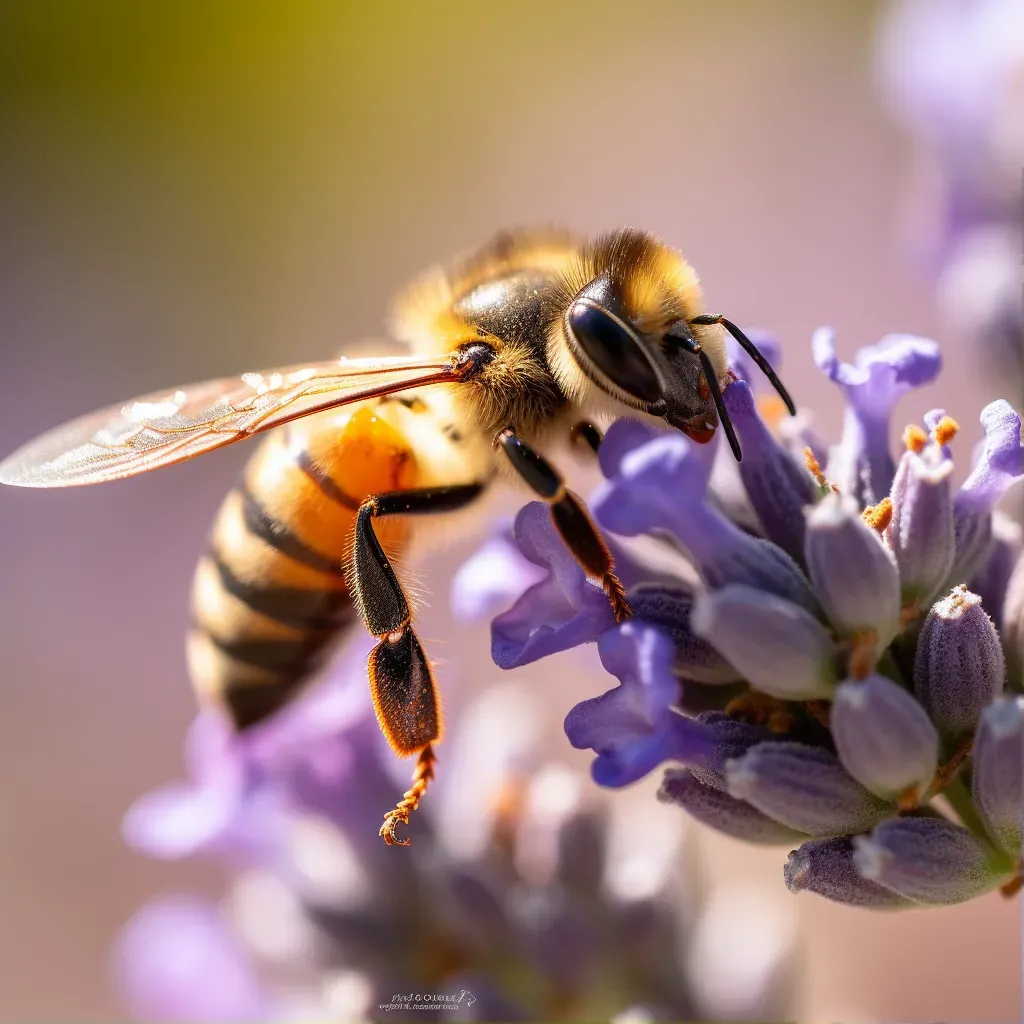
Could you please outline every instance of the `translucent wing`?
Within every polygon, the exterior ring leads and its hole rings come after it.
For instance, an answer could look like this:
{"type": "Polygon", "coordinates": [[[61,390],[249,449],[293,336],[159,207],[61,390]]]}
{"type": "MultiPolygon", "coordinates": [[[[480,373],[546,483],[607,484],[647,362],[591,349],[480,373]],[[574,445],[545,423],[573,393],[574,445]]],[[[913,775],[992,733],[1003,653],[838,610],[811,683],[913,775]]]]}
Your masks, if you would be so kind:
{"type": "Polygon", "coordinates": [[[345,359],[214,380],[155,393],[75,419],[30,441],[0,464],[0,483],[29,487],[72,486],[113,480],[179,462],[314,412],[415,387],[460,380],[452,356],[432,358],[417,357],[345,359]]]}

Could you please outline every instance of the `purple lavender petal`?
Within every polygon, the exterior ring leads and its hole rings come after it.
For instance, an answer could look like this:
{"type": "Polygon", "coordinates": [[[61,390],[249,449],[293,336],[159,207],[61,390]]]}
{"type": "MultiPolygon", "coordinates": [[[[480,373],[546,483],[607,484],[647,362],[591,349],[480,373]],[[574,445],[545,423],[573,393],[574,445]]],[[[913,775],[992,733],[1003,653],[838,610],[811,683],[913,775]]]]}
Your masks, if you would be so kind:
{"type": "MultiPolygon", "coordinates": [[[[746,352],[730,334],[726,343],[729,366],[739,379],[748,383],[755,392],[765,387],[770,388],[764,375],[746,352]]],[[[773,333],[760,329],[745,329],[744,333],[761,353],[772,368],[778,373],[782,362],[782,347],[773,333]]],[[[744,457],[746,457],[746,448],[744,444],[744,457]]]]}
{"type": "Polygon", "coordinates": [[[501,669],[516,668],[552,654],[595,640],[615,623],[607,597],[597,585],[589,581],[553,525],[547,506],[539,501],[525,506],[516,517],[514,533],[518,547],[529,561],[548,570],[549,576],[525,592],[511,609],[494,619],[491,626],[493,660],[501,669]]]}
{"type": "Polygon", "coordinates": [[[604,786],[623,786],[640,778],[667,759],[689,764],[702,764],[710,754],[714,743],[707,727],[674,711],[679,687],[671,671],[673,651],[671,643],[653,627],[628,622],[606,632],[599,642],[599,654],[606,669],[620,680],[620,685],[599,696],[577,704],[565,718],[565,731],[573,747],[593,750],[598,754],[591,768],[595,781],[604,786]]]}
{"type": "Polygon", "coordinates": [[[901,458],[892,487],[892,516],[886,535],[898,566],[904,601],[928,602],[946,581],[953,566],[955,551],[955,537],[952,501],[949,478],[953,468],[952,461],[943,457],[938,446],[930,445],[920,454],[907,450],[901,458]]]}
{"type": "Polygon", "coordinates": [[[726,777],[729,794],[750,804],[781,823],[812,836],[836,836],[865,830],[892,813],[894,806],[877,798],[848,775],[834,755],[823,749],[790,742],[768,742],[754,746],[740,758],[727,762],[726,777]]]}
{"type": "Polygon", "coordinates": [[[968,582],[968,588],[981,597],[983,607],[1001,631],[1004,624],[1004,612],[1012,575],[1022,550],[1020,526],[996,512],[993,516],[993,539],[990,553],[981,568],[976,570],[968,582]]]}
{"type": "Polygon", "coordinates": [[[805,508],[814,504],[818,489],[804,465],[800,464],[772,435],[759,417],[750,386],[743,381],[736,381],[726,388],[723,396],[741,443],[743,457],[739,470],[747,494],[768,538],[799,562],[804,558],[805,508]]]}
{"type": "Polygon", "coordinates": [[[787,844],[800,841],[803,834],[772,819],[744,801],[736,799],[724,791],[701,783],[689,769],[667,769],[657,797],[662,803],[673,803],[681,807],[697,820],[725,834],[744,841],[761,844],[787,844]]]}
{"type": "Polygon", "coordinates": [[[908,692],[887,678],[875,674],[859,682],[843,682],[837,689],[831,711],[830,728],[840,760],[850,775],[881,798],[892,800],[912,788],[918,797],[922,796],[934,777],[938,762],[939,737],[926,712],[908,692]]]}
{"type": "Polygon", "coordinates": [[[1006,491],[1015,483],[1024,477],[1024,450],[1021,443],[1021,417],[1006,400],[997,400],[986,406],[980,416],[986,436],[981,457],[956,496],[957,507],[979,513],[989,513],[1006,491]]]}
{"type": "Polygon", "coordinates": [[[806,542],[806,566],[816,593],[833,625],[848,634],[872,631],[876,634],[880,650],[888,645],[900,629],[900,581],[894,558],[877,533],[864,522],[857,506],[850,498],[834,494],[826,497],[809,512],[806,542]]]}
{"type": "Polygon", "coordinates": [[[945,739],[955,741],[974,731],[982,710],[1004,689],[1005,661],[1001,644],[993,624],[981,606],[980,598],[959,586],[931,608],[918,637],[914,674],[914,693],[945,739]]]}
{"type": "Polygon", "coordinates": [[[510,530],[498,533],[485,542],[457,571],[452,582],[451,605],[453,613],[462,621],[474,623],[490,619],[544,578],[544,570],[525,558],[514,543],[510,530]]]}
{"type": "Polygon", "coordinates": [[[134,1017],[149,1021],[254,1021],[271,1019],[271,1010],[252,967],[214,907],[192,896],[165,897],[141,909],[122,930],[112,961],[113,979],[134,1017]]]}
{"type": "Polygon", "coordinates": [[[666,429],[650,423],[628,418],[620,418],[610,425],[598,450],[598,462],[604,476],[608,479],[615,477],[620,471],[622,461],[629,453],[647,443],[660,437],[666,436],[666,429]]]}
{"type": "Polygon", "coordinates": [[[1012,864],[983,843],[969,831],[942,818],[926,817],[891,818],[878,825],[870,835],[854,836],[854,866],[864,878],[879,883],[908,898],[930,905],[948,905],[963,902],[989,891],[1008,879],[1012,872],[1012,864]]]}
{"type": "Polygon", "coordinates": [[[896,909],[915,905],[913,901],[861,876],[853,864],[853,842],[849,836],[810,840],[791,852],[784,868],[785,883],[791,892],[809,891],[835,902],[868,909],[896,909]]]}
{"type": "Polygon", "coordinates": [[[837,649],[825,628],[801,607],[768,593],[748,586],[731,585],[714,592],[704,592],[699,595],[691,618],[695,632],[709,640],[752,686],[766,693],[785,699],[804,700],[830,697],[836,682],[835,662],[837,649]]]}
{"type": "Polygon", "coordinates": [[[674,672],[688,680],[711,684],[738,682],[740,675],[711,644],[694,633],[690,621],[695,598],[692,592],[684,588],[655,583],[647,583],[630,590],[629,599],[636,619],[655,626],[672,641],[675,647],[674,672]]]}
{"type": "Polygon", "coordinates": [[[1024,697],[999,698],[986,708],[982,714],[972,750],[974,770],[972,780],[974,801],[982,815],[990,834],[1008,854],[1020,858],[1022,850],[1022,819],[1024,815],[1024,697]]]}
{"type": "Polygon", "coordinates": [[[699,446],[676,434],[665,434],[638,447],[622,458],[618,474],[597,489],[590,502],[597,522],[613,532],[629,536],[660,530],[672,531],[688,549],[707,586],[717,588],[733,582],[759,587],[812,609],[817,606],[809,586],[795,562],[777,546],[743,532],[705,502],[710,467],[699,446]]]}
{"type": "Polygon", "coordinates": [[[853,365],[841,362],[836,353],[832,328],[821,328],[812,336],[812,348],[815,361],[821,370],[842,388],[846,402],[843,435],[839,446],[833,450],[828,467],[828,478],[861,506],[877,504],[889,491],[895,469],[889,446],[890,420],[896,401],[910,390],[933,381],[941,367],[941,355],[938,346],[928,339],[903,335],[888,335],[876,345],[860,349],[853,365]]]}

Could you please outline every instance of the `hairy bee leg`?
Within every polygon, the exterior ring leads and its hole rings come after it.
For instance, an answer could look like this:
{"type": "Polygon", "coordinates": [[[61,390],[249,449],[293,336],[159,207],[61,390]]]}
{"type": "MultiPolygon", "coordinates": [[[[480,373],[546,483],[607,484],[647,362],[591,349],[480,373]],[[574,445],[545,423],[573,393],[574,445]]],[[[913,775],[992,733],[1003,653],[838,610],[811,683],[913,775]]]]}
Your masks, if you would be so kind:
{"type": "Polygon", "coordinates": [[[742,348],[747,352],[764,374],[782,399],[791,415],[796,415],[796,406],[787,390],[771,366],[754,344],[739,327],[720,314],[701,314],[688,322],[692,325],[721,325],[728,331],[742,348]]]}
{"type": "Polygon", "coordinates": [[[577,447],[585,443],[595,454],[599,451],[600,446],[603,441],[603,433],[590,422],[583,421],[576,424],[570,429],[570,443],[577,447]]]}
{"type": "Polygon", "coordinates": [[[415,811],[434,774],[435,757],[432,746],[441,736],[441,719],[433,673],[411,624],[411,614],[403,589],[373,529],[372,520],[384,515],[446,512],[468,505],[483,492],[483,483],[396,492],[368,497],[359,508],[355,529],[352,582],[354,598],[368,631],[381,640],[369,656],[368,671],[373,703],[381,730],[394,750],[401,755],[419,754],[412,785],[395,808],[386,815],[379,834],[390,845],[408,845],[409,839],[399,839],[394,832],[398,823],[408,824],[410,812],[415,811]]]}
{"type": "Polygon", "coordinates": [[[579,564],[589,576],[599,581],[608,597],[617,622],[621,622],[633,616],[623,586],[615,573],[613,557],[592,520],[582,499],[566,488],[562,477],[546,459],[515,435],[510,427],[498,433],[495,441],[504,451],[514,469],[542,500],[548,503],[555,526],[579,564]]]}

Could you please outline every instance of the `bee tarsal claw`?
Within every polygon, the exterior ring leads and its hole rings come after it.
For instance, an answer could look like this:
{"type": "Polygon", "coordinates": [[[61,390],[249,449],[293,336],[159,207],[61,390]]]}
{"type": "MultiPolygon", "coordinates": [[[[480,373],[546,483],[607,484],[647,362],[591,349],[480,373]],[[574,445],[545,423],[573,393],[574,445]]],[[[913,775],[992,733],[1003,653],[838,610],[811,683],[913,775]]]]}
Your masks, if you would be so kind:
{"type": "Polygon", "coordinates": [[[394,810],[387,814],[379,832],[379,834],[389,846],[393,845],[406,846],[410,845],[410,838],[401,839],[395,834],[398,823],[409,825],[408,812],[394,810]]]}

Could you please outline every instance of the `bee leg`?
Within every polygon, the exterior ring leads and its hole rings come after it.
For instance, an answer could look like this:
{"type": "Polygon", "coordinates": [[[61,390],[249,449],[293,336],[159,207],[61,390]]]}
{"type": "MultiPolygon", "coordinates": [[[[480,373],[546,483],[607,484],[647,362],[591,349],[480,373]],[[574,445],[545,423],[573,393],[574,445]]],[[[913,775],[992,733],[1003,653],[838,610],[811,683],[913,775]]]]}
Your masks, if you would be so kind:
{"type": "Polygon", "coordinates": [[[390,562],[376,536],[372,523],[374,518],[390,514],[444,512],[466,505],[482,493],[482,483],[396,492],[369,497],[361,504],[356,520],[352,570],[352,594],[368,631],[381,640],[369,656],[368,671],[372,698],[379,725],[392,748],[401,756],[419,755],[411,787],[394,809],[386,815],[380,833],[388,845],[408,845],[409,839],[401,840],[394,834],[398,823],[408,824],[410,812],[415,811],[434,774],[435,755],[432,746],[441,736],[441,719],[433,673],[411,624],[411,614],[406,597],[390,562]]]}
{"type": "Polygon", "coordinates": [[[613,557],[592,520],[582,499],[566,488],[562,477],[546,459],[516,436],[510,427],[497,434],[494,442],[503,449],[514,469],[542,500],[549,504],[553,521],[559,533],[580,565],[589,576],[600,582],[609,600],[617,622],[621,622],[632,616],[623,585],[615,574],[613,557]]]}
{"type": "Polygon", "coordinates": [[[584,421],[576,424],[571,428],[569,437],[571,445],[578,447],[585,443],[596,455],[603,440],[603,433],[590,422],[584,421]]]}

